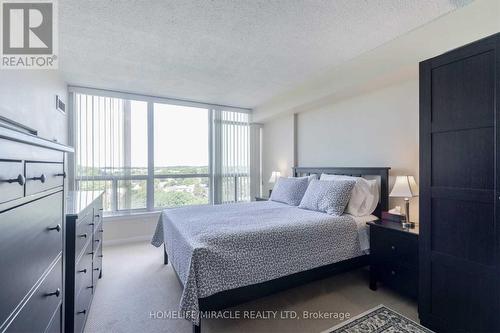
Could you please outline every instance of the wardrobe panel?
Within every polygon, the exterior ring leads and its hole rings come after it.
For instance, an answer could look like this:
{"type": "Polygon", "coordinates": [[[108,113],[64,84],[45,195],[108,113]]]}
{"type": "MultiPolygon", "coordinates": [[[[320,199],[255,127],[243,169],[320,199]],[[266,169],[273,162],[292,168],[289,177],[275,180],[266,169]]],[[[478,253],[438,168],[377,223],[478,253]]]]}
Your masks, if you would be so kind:
{"type": "Polygon", "coordinates": [[[444,129],[453,128],[457,129],[462,128],[488,126],[493,122],[494,116],[494,77],[495,53],[491,50],[480,54],[462,59],[437,67],[432,70],[432,121],[434,126],[438,126],[444,129]]]}
{"type": "Polygon", "coordinates": [[[494,185],[493,179],[495,163],[494,164],[495,152],[494,127],[483,128],[435,133],[432,134],[432,186],[441,187],[451,187],[477,189],[492,189],[494,185]]]}
{"type": "Polygon", "coordinates": [[[433,221],[431,238],[432,250],[464,259],[487,265],[493,265],[495,244],[495,224],[492,203],[478,203],[473,201],[469,201],[440,198],[432,198],[432,221],[433,221]]]}

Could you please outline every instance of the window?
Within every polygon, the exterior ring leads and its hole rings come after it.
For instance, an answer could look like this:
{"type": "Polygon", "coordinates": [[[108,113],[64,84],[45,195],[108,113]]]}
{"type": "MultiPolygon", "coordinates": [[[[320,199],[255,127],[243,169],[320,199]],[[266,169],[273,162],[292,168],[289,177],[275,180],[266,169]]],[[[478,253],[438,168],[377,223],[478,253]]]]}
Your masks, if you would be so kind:
{"type": "Polygon", "coordinates": [[[105,208],[106,212],[142,211],[187,205],[245,201],[250,199],[250,128],[248,113],[221,109],[197,103],[183,103],[187,105],[170,104],[154,98],[129,98],[94,95],[76,91],[72,95],[75,155],[74,160],[74,172],[75,188],[82,190],[105,190],[105,208]]]}
{"type": "Polygon", "coordinates": [[[166,207],[197,204],[210,204],[209,191],[209,109],[154,103],[154,176],[155,180],[154,187],[154,207],[166,207]]]}

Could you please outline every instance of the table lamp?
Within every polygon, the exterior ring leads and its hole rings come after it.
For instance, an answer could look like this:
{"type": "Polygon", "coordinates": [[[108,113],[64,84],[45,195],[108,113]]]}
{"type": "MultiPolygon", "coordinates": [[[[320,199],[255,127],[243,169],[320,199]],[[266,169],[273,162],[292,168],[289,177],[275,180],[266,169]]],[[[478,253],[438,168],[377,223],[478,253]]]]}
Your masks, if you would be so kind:
{"type": "Polygon", "coordinates": [[[410,220],[409,205],[409,200],[410,198],[418,196],[419,192],[418,186],[413,176],[397,176],[395,183],[389,196],[399,198],[404,198],[405,204],[405,218],[402,224],[404,228],[410,228],[412,225],[410,220]]]}

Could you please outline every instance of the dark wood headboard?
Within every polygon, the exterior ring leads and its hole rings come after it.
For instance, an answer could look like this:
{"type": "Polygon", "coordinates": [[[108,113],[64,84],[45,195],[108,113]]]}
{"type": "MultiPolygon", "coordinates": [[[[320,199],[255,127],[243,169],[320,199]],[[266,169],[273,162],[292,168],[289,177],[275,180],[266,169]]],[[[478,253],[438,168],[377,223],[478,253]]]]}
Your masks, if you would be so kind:
{"type": "Polygon", "coordinates": [[[379,203],[376,209],[372,214],[381,217],[381,211],[387,211],[389,206],[389,173],[390,167],[293,167],[293,177],[305,176],[312,174],[317,174],[319,176],[323,173],[327,174],[342,175],[367,178],[368,179],[377,179],[379,183],[380,194],[379,203]]]}

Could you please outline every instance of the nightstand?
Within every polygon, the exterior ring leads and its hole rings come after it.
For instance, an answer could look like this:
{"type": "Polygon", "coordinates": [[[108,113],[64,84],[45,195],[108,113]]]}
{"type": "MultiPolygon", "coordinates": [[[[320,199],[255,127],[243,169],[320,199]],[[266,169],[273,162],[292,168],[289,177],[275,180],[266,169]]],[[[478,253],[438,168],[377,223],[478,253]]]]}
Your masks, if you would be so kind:
{"type": "Polygon", "coordinates": [[[268,201],[269,199],[270,198],[259,197],[255,197],[255,201],[268,201]]]}
{"type": "Polygon", "coordinates": [[[380,220],[373,222],[368,222],[370,229],[370,289],[376,290],[379,282],[386,286],[390,287],[410,297],[416,298],[418,294],[418,228],[412,229],[403,229],[400,223],[384,220],[380,220]]]}

